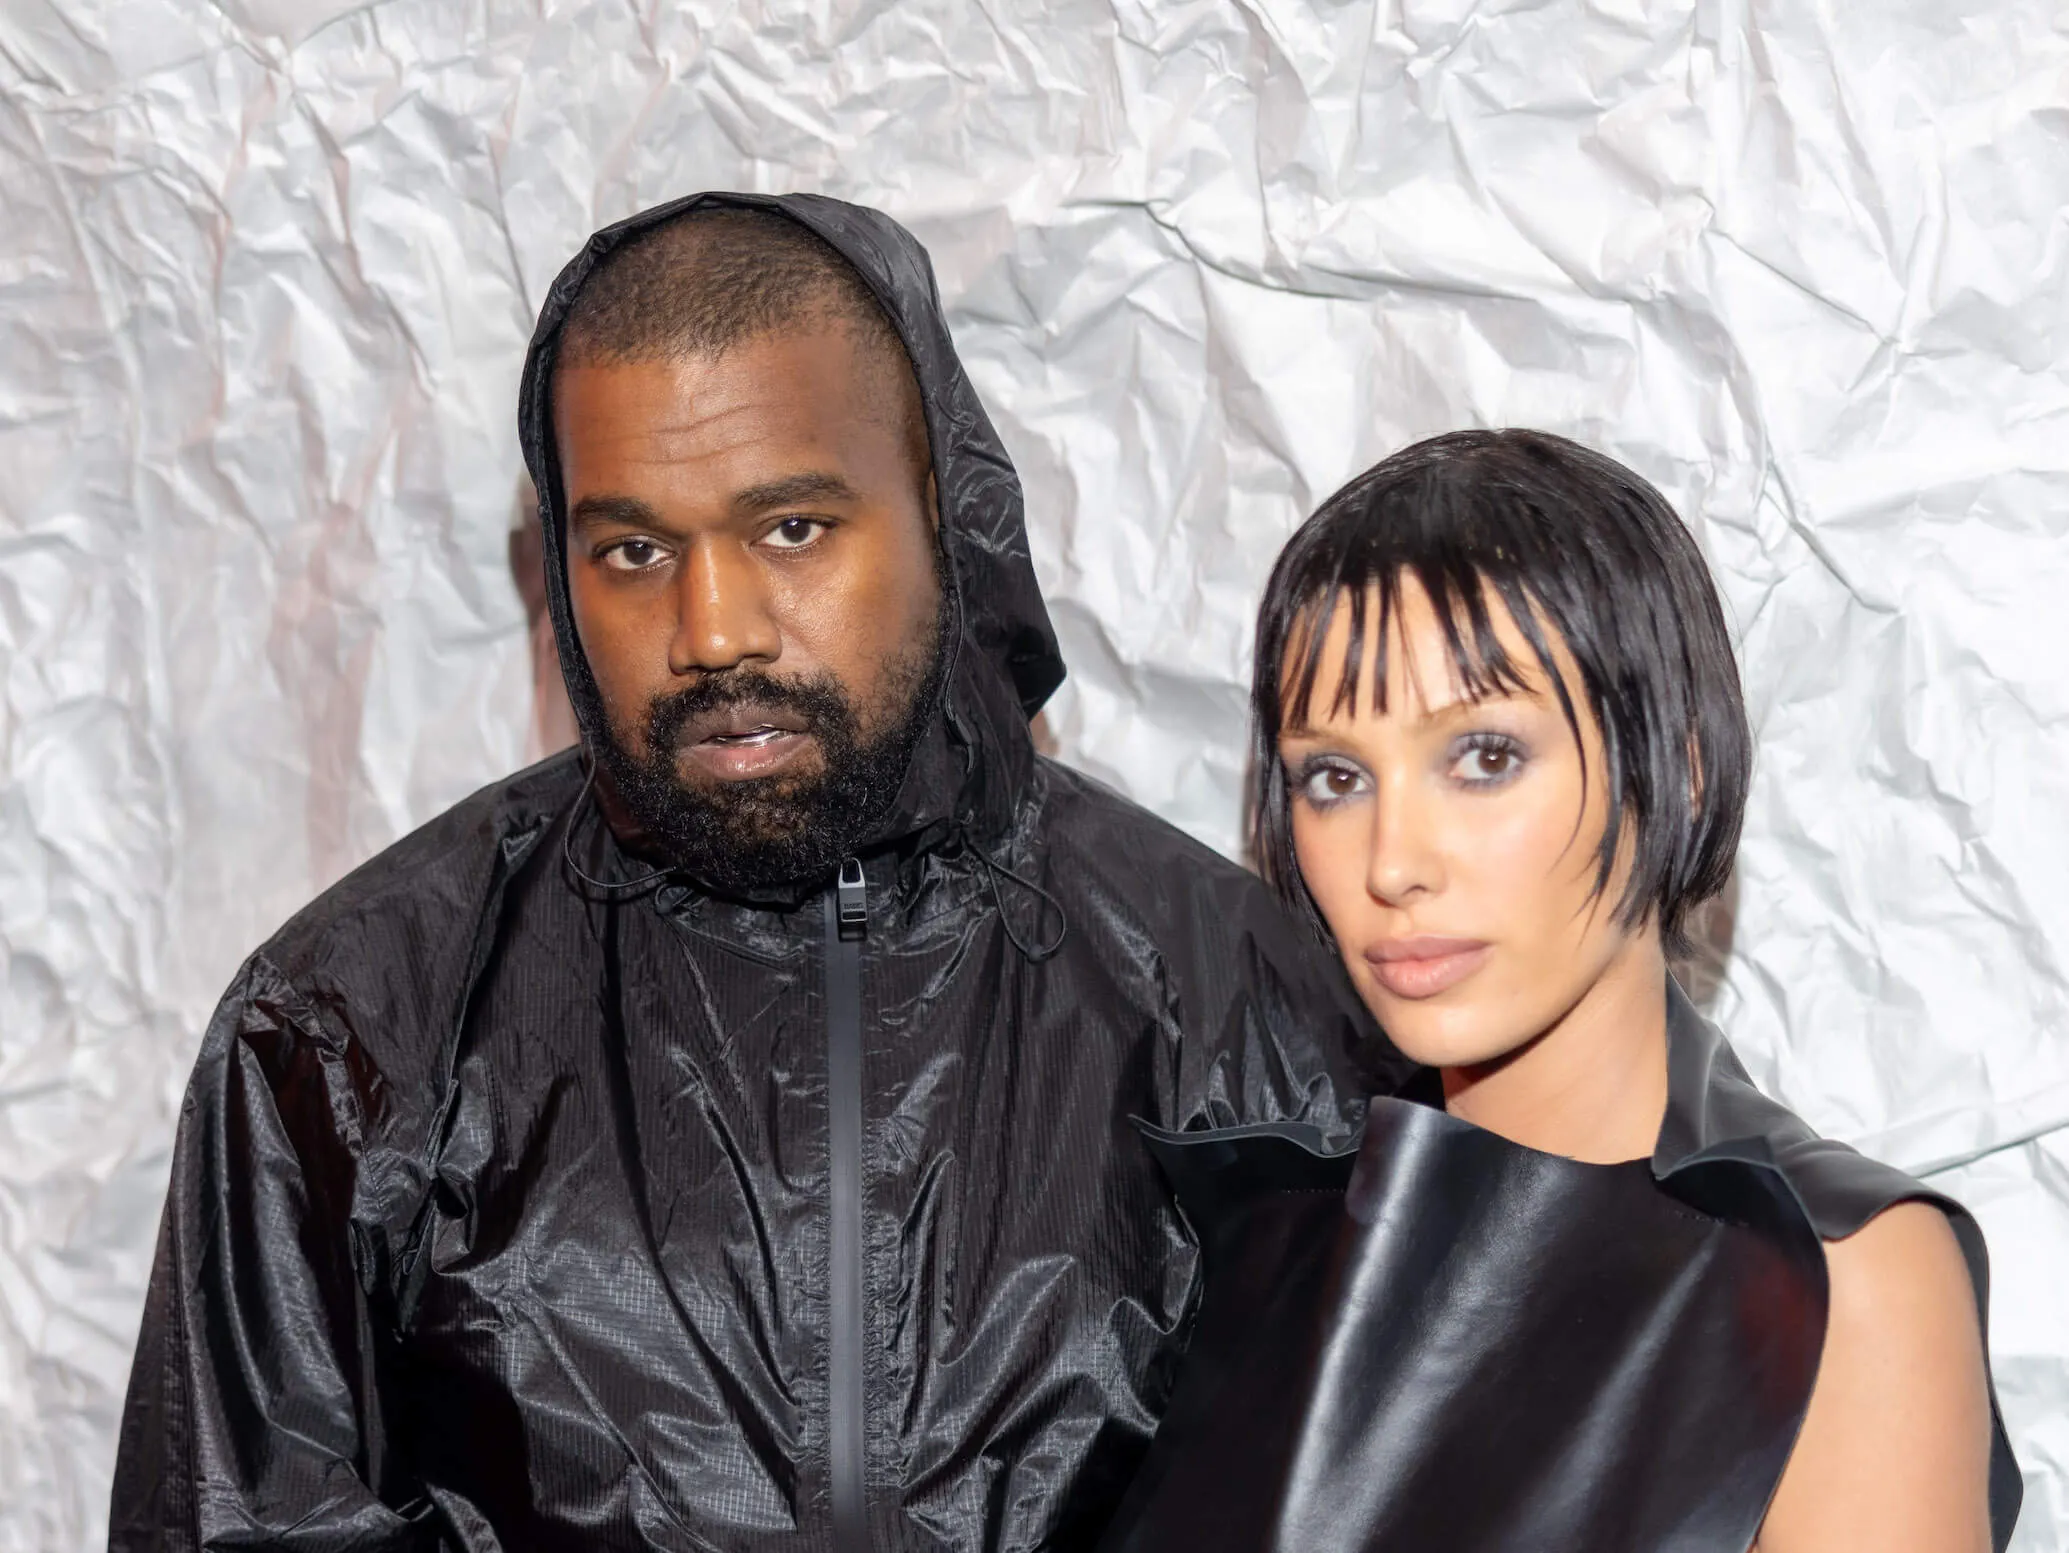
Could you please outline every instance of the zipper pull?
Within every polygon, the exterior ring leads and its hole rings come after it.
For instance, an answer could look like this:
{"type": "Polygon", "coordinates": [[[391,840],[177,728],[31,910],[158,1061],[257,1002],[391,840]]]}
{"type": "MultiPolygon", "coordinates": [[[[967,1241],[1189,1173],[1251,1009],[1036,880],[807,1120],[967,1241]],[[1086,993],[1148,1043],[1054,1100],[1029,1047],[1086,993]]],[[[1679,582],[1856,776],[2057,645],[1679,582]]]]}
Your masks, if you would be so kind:
{"type": "Polygon", "coordinates": [[[842,861],[837,881],[837,917],[839,938],[843,940],[858,940],[865,937],[867,920],[866,883],[861,863],[856,857],[849,857],[842,861]]]}

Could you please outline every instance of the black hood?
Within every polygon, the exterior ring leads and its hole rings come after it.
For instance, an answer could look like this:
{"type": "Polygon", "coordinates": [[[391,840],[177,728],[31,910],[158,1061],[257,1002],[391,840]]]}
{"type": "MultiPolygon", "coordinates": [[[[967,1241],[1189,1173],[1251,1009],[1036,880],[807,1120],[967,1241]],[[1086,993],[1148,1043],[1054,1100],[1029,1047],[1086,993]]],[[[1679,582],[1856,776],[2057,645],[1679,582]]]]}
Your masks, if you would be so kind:
{"type": "Polygon", "coordinates": [[[809,228],[846,258],[874,294],[902,339],[919,384],[936,480],[952,629],[939,712],[924,733],[895,805],[857,848],[865,852],[901,842],[923,844],[953,825],[991,836],[1008,824],[1034,755],[1026,724],[1065,676],[1065,669],[1031,563],[1019,479],[955,352],[926,250],[901,225],[879,212],[822,196],[705,192],[652,208],[596,232],[556,278],[545,300],[524,366],[519,403],[520,446],[540,500],[548,604],[563,673],[585,742],[593,749],[606,733],[601,697],[572,620],[566,560],[566,511],[552,423],[551,387],[559,336],[573,302],[600,262],[619,246],[680,214],[706,206],[775,211],[809,228]]]}

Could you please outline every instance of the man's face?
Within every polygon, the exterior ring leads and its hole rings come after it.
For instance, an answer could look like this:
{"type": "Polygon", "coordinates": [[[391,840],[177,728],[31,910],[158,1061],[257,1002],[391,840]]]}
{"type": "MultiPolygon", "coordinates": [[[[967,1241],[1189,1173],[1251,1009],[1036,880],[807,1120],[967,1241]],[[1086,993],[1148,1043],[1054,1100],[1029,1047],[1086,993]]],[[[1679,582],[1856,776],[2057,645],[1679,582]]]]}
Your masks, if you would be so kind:
{"type": "Polygon", "coordinates": [[[714,358],[561,368],[555,379],[555,425],[568,517],[567,562],[576,628],[603,699],[610,737],[598,754],[617,794],[647,834],[703,882],[722,889],[801,880],[830,868],[896,795],[939,669],[942,598],[930,478],[906,428],[884,364],[864,357],[846,329],[833,325],[743,341],[714,358]]]}

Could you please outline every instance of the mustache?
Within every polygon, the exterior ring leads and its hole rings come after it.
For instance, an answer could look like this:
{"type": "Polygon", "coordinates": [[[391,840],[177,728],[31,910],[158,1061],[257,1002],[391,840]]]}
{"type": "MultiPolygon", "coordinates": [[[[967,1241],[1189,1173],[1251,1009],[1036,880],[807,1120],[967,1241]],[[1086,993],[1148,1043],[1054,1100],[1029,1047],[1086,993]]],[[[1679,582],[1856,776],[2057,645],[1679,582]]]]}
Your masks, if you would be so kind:
{"type": "Polygon", "coordinates": [[[800,679],[782,678],[759,669],[735,668],[708,675],[695,683],[655,699],[647,710],[646,731],[649,749],[658,753],[674,751],[686,726],[695,719],[744,705],[792,711],[814,733],[850,728],[854,719],[850,702],[838,678],[829,672],[800,679]]]}

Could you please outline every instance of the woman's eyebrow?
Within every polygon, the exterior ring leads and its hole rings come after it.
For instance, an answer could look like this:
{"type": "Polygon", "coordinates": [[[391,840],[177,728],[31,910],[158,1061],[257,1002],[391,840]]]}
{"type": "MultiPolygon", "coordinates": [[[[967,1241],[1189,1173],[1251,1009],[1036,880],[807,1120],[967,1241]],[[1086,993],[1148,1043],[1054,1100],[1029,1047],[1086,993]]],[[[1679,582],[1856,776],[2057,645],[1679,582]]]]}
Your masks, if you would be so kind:
{"type": "Polygon", "coordinates": [[[1417,720],[1418,725],[1426,726],[1463,720],[1484,709],[1491,703],[1505,701],[1521,701],[1539,705],[1547,704],[1549,697],[1533,683],[1517,686],[1496,683],[1481,695],[1457,688],[1449,698],[1432,706],[1426,706],[1417,720]]]}

